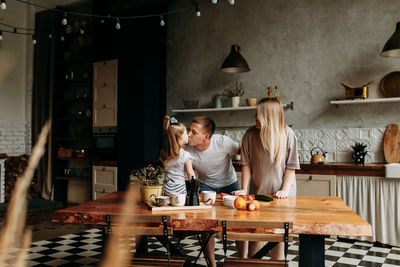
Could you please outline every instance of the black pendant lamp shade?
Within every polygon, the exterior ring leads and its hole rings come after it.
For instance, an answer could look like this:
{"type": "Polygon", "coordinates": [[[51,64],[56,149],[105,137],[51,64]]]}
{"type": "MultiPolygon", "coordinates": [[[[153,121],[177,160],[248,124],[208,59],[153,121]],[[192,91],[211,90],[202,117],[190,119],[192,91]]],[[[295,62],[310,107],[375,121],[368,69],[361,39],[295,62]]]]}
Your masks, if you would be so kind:
{"type": "Polygon", "coordinates": [[[239,51],[240,51],[240,47],[237,45],[232,45],[230,54],[228,56],[225,60],[222,65],[221,70],[228,73],[238,73],[251,71],[246,61],[242,56],[239,51]]]}
{"type": "Polygon", "coordinates": [[[395,31],[386,43],[380,54],[381,56],[386,57],[395,57],[399,58],[400,56],[400,22],[397,22],[395,31]]]}

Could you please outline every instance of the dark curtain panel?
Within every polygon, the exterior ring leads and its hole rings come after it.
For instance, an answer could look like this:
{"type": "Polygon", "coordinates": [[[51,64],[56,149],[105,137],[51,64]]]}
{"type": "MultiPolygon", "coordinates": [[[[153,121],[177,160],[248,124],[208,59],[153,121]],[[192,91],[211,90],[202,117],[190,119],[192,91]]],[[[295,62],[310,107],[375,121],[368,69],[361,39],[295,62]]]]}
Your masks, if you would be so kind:
{"type": "MultiPolygon", "coordinates": [[[[35,14],[35,32],[38,42],[35,47],[34,56],[34,72],[32,110],[32,144],[35,144],[42,127],[47,119],[51,119],[52,115],[51,101],[53,88],[55,46],[56,30],[56,16],[55,12],[49,11],[44,11],[35,14]],[[51,33],[52,38],[48,37],[51,33]]],[[[37,171],[38,182],[41,188],[42,196],[47,199],[51,198],[52,179],[48,175],[48,167],[49,153],[51,153],[51,136],[49,136],[49,142],[47,151],[42,158],[37,171]]]]}

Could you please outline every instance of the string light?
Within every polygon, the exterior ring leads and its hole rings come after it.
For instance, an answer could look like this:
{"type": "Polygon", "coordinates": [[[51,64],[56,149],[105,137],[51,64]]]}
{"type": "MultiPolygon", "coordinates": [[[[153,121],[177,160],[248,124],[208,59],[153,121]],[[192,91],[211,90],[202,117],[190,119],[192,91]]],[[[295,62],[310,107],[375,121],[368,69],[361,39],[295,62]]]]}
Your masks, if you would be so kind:
{"type": "Polygon", "coordinates": [[[48,35],[49,40],[50,39],[52,39],[52,37],[53,37],[51,33],[48,35]]]}
{"type": "Polygon", "coordinates": [[[228,2],[232,5],[236,4],[235,3],[235,0],[228,0],[228,2]]]}
{"type": "Polygon", "coordinates": [[[201,13],[198,7],[196,5],[196,16],[199,17],[201,16],[201,13]]]}
{"type": "Polygon", "coordinates": [[[33,45],[36,45],[37,43],[36,36],[34,35],[32,35],[32,41],[33,45]]]}
{"type": "Polygon", "coordinates": [[[68,13],[64,12],[64,16],[61,22],[63,26],[64,24],[64,26],[67,25],[68,21],[67,20],[67,14],[68,13]]]}
{"type": "Polygon", "coordinates": [[[65,41],[65,37],[62,35],[60,38],[60,39],[63,43],[65,41]]]}
{"type": "Polygon", "coordinates": [[[0,29],[0,41],[2,41],[3,40],[2,31],[0,29]]]}
{"type": "Polygon", "coordinates": [[[161,14],[160,18],[161,18],[160,22],[160,26],[163,26],[161,27],[165,26],[165,20],[164,22],[163,17],[161,14]]]}
{"type": "Polygon", "coordinates": [[[1,0],[0,8],[3,10],[5,10],[7,8],[6,4],[6,0],[1,0]]]}
{"type": "Polygon", "coordinates": [[[213,5],[214,4],[217,4],[218,0],[212,0],[213,5]]]}
{"type": "Polygon", "coordinates": [[[121,29],[120,21],[118,17],[116,20],[117,21],[115,27],[118,31],[119,30],[121,29]]]}

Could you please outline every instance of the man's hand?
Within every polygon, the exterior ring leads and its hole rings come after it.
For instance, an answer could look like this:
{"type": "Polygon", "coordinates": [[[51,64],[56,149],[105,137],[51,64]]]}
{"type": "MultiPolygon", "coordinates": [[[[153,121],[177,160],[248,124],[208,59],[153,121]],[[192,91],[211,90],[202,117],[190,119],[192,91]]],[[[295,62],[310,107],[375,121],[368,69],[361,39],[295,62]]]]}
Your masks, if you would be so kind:
{"type": "Polygon", "coordinates": [[[274,194],[273,193],[273,197],[281,199],[282,198],[287,198],[289,193],[288,191],[282,191],[284,190],[280,191],[279,191],[274,194]]]}
{"type": "Polygon", "coordinates": [[[235,195],[240,195],[238,196],[243,195],[247,195],[247,189],[243,189],[241,190],[233,191],[232,193],[235,195]]]}

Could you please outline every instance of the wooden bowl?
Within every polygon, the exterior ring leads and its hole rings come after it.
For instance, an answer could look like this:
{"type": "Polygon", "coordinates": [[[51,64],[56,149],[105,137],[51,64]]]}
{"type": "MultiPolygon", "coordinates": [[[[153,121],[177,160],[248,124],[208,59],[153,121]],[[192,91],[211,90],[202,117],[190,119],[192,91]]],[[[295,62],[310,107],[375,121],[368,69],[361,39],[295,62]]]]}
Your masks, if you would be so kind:
{"type": "Polygon", "coordinates": [[[257,103],[257,98],[247,98],[246,100],[246,104],[249,106],[255,106],[257,103]]]}

